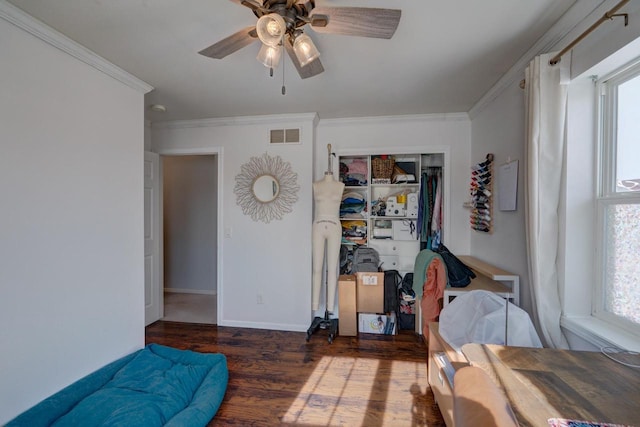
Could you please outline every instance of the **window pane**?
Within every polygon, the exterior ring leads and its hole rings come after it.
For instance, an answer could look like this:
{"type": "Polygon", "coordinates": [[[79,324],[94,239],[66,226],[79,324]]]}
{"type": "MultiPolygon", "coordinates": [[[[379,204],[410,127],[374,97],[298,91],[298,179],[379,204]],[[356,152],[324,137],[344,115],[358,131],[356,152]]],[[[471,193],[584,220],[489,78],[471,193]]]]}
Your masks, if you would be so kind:
{"type": "Polygon", "coordinates": [[[621,317],[640,325],[640,267],[638,256],[640,252],[640,204],[621,204],[606,206],[606,234],[607,238],[606,257],[606,280],[604,292],[604,310],[610,313],[621,317]]]}
{"type": "Polygon", "coordinates": [[[618,108],[617,141],[616,192],[640,191],[640,146],[640,105],[640,75],[633,78],[618,86],[618,108]]]}

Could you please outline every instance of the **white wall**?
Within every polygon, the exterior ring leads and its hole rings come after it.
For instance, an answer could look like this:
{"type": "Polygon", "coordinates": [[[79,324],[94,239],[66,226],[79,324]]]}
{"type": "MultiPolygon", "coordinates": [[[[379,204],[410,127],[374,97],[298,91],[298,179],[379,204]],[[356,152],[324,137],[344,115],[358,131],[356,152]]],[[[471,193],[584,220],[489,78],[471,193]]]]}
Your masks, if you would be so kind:
{"type": "MultiPolygon", "coordinates": [[[[590,291],[585,291],[593,280],[592,260],[593,235],[584,231],[593,229],[594,212],[592,203],[594,183],[590,172],[594,166],[593,132],[596,126],[593,121],[594,105],[587,105],[589,98],[594,102],[593,91],[587,75],[599,73],[597,65],[611,55],[618,56],[622,49],[628,59],[633,57],[630,51],[635,50],[635,56],[640,55],[640,44],[636,41],[634,49],[629,49],[631,42],[640,38],[640,5],[630,2],[621,12],[630,12],[630,26],[625,28],[622,17],[605,23],[577,46],[564,60],[571,60],[572,80],[569,90],[568,137],[563,195],[560,208],[561,238],[558,260],[560,278],[565,306],[577,314],[587,314],[590,310],[590,291]]],[[[508,158],[520,160],[517,212],[502,212],[494,210],[494,232],[489,235],[471,234],[471,253],[487,261],[520,275],[521,283],[522,305],[527,310],[531,309],[525,242],[525,225],[523,200],[524,144],[524,95],[518,86],[527,64],[536,54],[560,50],[613,7],[618,1],[591,0],[577,3],[509,72],[472,111],[472,157],[474,161],[488,152],[495,153],[497,166],[508,158]]],[[[595,349],[594,345],[565,329],[571,347],[578,349],[595,349]]]]}
{"type": "Polygon", "coordinates": [[[225,326],[251,327],[268,329],[305,331],[311,322],[311,284],[312,156],[313,130],[316,114],[252,117],[152,124],[152,149],[161,154],[190,154],[217,152],[222,188],[219,194],[219,216],[218,229],[223,236],[230,233],[232,237],[224,237],[219,240],[218,289],[218,324],[225,326]],[[234,194],[235,178],[240,172],[241,165],[249,161],[252,156],[260,156],[266,152],[272,156],[279,156],[292,165],[300,190],[292,211],[279,220],[268,223],[255,222],[243,214],[234,194]],[[273,128],[301,128],[301,144],[269,145],[269,131],[273,128]],[[259,294],[264,304],[257,304],[259,294]]]}
{"type": "Polygon", "coordinates": [[[493,207],[492,216],[493,224],[491,233],[471,231],[471,254],[491,264],[520,276],[521,298],[521,307],[528,311],[532,305],[528,288],[528,272],[526,253],[524,193],[524,95],[518,81],[514,81],[504,89],[498,100],[486,106],[472,121],[472,137],[471,158],[473,164],[483,161],[488,153],[494,154],[493,173],[493,207]],[[498,206],[500,196],[496,190],[499,167],[509,160],[518,160],[518,184],[516,206],[516,211],[499,211],[498,206]]]}
{"type": "Polygon", "coordinates": [[[461,206],[468,199],[468,175],[470,161],[469,156],[471,139],[470,128],[470,121],[467,114],[453,114],[427,115],[320,120],[317,130],[317,140],[315,148],[314,176],[318,180],[327,168],[327,144],[332,144],[332,151],[341,154],[382,154],[386,149],[389,153],[400,152],[428,153],[434,151],[439,152],[443,150],[448,152],[450,181],[445,183],[449,193],[448,210],[444,212],[445,221],[448,225],[449,235],[443,235],[443,241],[454,254],[468,254],[470,249],[469,244],[468,210],[461,206]]]}
{"type": "Polygon", "coordinates": [[[37,402],[90,372],[144,345],[143,238],[143,95],[0,18],[0,57],[2,61],[2,77],[0,81],[0,198],[0,344],[0,425],[37,402]]]}
{"type": "Polygon", "coordinates": [[[461,254],[469,253],[468,211],[461,207],[467,196],[467,178],[470,144],[470,122],[466,114],[388,117],[321,121],[315,128],[316,115],[250,117],[186,122],[156,123],[152,125],[152,150],[164,154],[183,154],[220,150],[219,165],[222,170],[223,188],[219,197],[221,218],[220,233],[232,230],[232,238],[222,238],[219,290],[220,325],[305,331],[310,322],[311,264],[312,182],[321,177],[327,166],[326,144],[331,142],[333,151],[353,150],[365,153],[383,149],[419,152],[447,151],[451,173],[449,214],[450,236],[444,238],[451,250],[461,254]],[[266,224],[255,222],[243,215],[233,192],[235,177],[240,171],[240,165],[265,151],[291,162],[300,186],[299,199],[292,212],[279,221],[266,224]],[[302,144],[270,147],[267,141],[269,128],[302,127],[302,144]],[[264,304],[257,304],[257,294],[263,296],[264,304]],[[316,141],[313,149],[314,132],[316,141]]]}
{"type": "Polygon", "coordinates": [[[144,125],[144,151],[151,151],[151,122],[147,120],[145,120],[144,125]]]}
{"type": "Polygon", "coordinates": [[[217,158],[211,154],[199,156],[166,156],[162,157],[163,167],[163,200],[164,286],[165,290],[211,294],[217,292],[217,158]]]}

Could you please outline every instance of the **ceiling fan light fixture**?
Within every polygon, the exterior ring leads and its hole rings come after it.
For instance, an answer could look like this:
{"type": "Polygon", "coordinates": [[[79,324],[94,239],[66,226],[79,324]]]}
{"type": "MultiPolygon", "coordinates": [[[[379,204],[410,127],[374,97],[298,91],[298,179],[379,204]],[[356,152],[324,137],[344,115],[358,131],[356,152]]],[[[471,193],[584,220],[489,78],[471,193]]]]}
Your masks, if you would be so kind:
{"type": "Polygon", "coordinates": [[[265,67],[270,68],[276,68],[279,62],[281,55],[281,50],[280,46],[273,46],[262,44],[258,54],[257,58],[265,67]]]}
{"type": "Polygon", "coordinates": [[[256,30],[259,38],[262,43],[271,46],[276,46],[281,42],[282,38],[286,32],[287,27],[283,17],[276,13],[269,13],[271,14],[264,15],[259,18],[256,25],[256,30]]]}
{"type": "Polygon", "coordinates": [[[301,65],[304,66],[318,58],[320,55],[320,53],[309,36],[301,32],[295,39],[293,43],[293,49],[296,56],[301,65]]]}

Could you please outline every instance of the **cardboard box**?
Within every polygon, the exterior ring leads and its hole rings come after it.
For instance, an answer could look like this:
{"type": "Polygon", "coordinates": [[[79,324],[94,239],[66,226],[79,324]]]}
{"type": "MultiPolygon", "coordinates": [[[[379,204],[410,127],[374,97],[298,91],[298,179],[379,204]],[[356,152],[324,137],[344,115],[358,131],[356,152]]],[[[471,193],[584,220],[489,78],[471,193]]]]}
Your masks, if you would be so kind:
{"type": "Polygon", "coordinates": [[[338,295],[339,317],[339,329],[338,334],[341,336],[357,336],[358,331],[356,301],[356,275],[340,275],[338,283],[338,295]]]}
{"type": "Polygon", "coordinates": [[[356,293],[357,299],[357,311],[359,312],[376,313],[384,311],[384,272],[360,272],[356,274],[357,289],[356,293]]]}
{"type": "Polygon", "coordinates": [[[381,313],[359,313],[358,321],[359,331],[361,333],[369,333],[378,334],[395,335],[397,332],[397,325],[394,311],[388,315],[381,313]]]}

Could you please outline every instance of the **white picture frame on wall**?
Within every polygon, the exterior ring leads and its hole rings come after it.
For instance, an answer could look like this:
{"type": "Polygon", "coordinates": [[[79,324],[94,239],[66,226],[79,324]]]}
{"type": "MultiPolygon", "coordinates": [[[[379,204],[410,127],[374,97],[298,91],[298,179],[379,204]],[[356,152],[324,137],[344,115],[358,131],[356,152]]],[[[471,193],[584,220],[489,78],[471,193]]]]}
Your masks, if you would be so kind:
{"type": "Polygon", "coordinates": [[[518,160],[514,160],[501,165],[498,169],[498,202],[500,211],[517,211],[517,194],[518,172],[518,160]]]}

